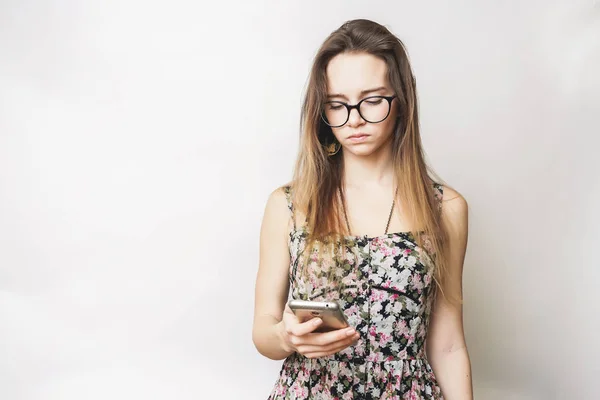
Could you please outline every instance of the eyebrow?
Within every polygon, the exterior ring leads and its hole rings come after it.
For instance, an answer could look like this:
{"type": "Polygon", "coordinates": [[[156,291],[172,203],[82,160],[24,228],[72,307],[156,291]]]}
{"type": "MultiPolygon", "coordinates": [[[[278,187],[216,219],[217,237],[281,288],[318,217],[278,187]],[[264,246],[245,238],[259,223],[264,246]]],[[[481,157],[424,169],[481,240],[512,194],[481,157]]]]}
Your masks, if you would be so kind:
{"type": "MultiPolygon", "coordinates": [[[[387,90],[387,88],[383,86],[382,86],[375,88],[371,89],[367,89],[360,92],[361,97],[367,94],[379,91],[386,90],[387,90]]],[[[328,94],[327,96],[328,100],[329,98],[340,97],[345,99],[349,99],[344,94],[336,93],[332,94],[328,94]]]]}

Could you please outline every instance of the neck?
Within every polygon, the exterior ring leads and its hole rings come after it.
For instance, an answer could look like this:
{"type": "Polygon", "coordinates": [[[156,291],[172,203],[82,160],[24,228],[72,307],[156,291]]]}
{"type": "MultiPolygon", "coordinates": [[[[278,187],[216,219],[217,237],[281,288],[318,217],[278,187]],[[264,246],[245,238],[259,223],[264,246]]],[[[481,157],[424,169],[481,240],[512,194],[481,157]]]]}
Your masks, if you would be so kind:
{"type": "Polygon", "coordinates": [[[392,142],[390,140],[373,153],[367,156],[358,156],[348,152],[344,152],[343,157],[343,165],[344,171],[343,180],[345,187],[364,188],[371,186],[392,186],[395,179],[392,158],[392,142]]]}

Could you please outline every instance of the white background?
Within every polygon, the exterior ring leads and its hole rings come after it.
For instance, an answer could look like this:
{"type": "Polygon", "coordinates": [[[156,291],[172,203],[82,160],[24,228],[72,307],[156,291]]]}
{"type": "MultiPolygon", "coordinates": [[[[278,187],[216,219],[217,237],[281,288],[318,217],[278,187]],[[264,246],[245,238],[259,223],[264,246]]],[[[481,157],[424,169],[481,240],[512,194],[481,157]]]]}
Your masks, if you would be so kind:
{"type": "Polygon", "coordinates": [[[477,399],[597,399],[599,369],[600,265],[597,252],[600,244],[600,136],[600,3],[592,0],[532,1],[304,1],[197,2],[3,0],[0,4],[0,398],[4,400],[159,399],[265,399],[275,382],[281,363],[261,357],[252,345],[251,330],[260,223],[268,193],[290,179],[297,148],[300,102],[313,55],[326,36],[349,18],[370,18],[386,25],[406,43],[417,79],[425,148],[433,168],[469,200],[471,214],[470,239],[465,268],[465,324],[477,399]]]}

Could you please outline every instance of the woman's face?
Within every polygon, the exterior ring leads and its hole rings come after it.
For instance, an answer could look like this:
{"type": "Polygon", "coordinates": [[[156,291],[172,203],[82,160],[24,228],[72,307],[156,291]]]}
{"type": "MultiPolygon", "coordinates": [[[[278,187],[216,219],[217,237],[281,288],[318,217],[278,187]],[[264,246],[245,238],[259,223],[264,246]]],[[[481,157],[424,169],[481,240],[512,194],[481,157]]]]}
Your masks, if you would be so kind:
{"type": "MultiPolygon", "coordinates": [[[[346,53],[335,56],[329,63],[326,70],[328,86],[328,102],[341,102],[353,105],[368,97],[375,96],[391,96],[395,94],[389,85],[387,78],[387,65],[383,60],[367,53],[346,53]]],[[[333,133],[342,146],[344,151],[359,156],[367,156],[382,148],[385,144],[390,144],[397,115],[397,99],[392,100],[389,114],[385,120],[375,123],[366,121],[377,121],[382,112],[388,111],[388,102],[384,99],[371,99],[362,103],[361,111],[367,120],[360,116],[357,109],[352,109],[346,123],[340,127],[332,127],[333,133]]],[[[344,122],[347,113],[345,107],[335,103],[326,103],[325,108],[325,114],[328,118],[330,125],[338,125],[344,122]]]]}

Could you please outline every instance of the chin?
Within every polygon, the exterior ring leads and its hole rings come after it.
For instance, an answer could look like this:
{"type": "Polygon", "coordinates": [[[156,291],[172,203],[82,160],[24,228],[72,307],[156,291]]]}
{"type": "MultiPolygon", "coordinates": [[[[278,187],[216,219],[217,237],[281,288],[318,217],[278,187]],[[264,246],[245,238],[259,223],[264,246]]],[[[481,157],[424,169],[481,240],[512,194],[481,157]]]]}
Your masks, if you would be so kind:
{"type": "Polygon", "coordinates": [[[375,146],[367,146],[364,145],[360,146],[354,146],[344,149],[344,151],[360,157],[364,157],[372,155],[377,149],[375,146]]]}

